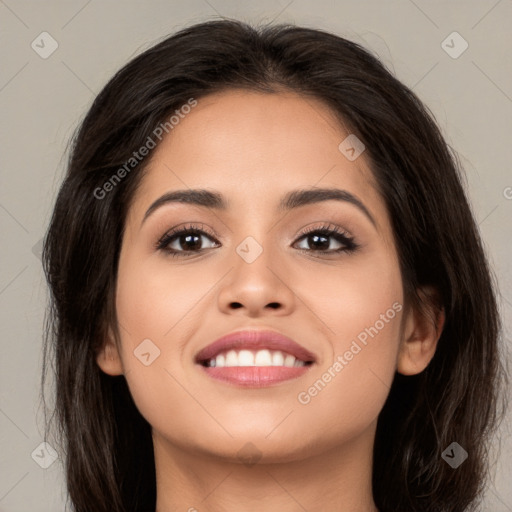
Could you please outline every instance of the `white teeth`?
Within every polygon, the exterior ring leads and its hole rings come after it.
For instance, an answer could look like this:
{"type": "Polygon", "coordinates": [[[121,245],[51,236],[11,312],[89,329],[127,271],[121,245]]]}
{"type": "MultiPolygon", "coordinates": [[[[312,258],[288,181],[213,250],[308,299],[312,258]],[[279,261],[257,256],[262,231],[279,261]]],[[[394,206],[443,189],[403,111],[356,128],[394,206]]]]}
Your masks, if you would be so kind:
{"type": "Polygon", "coordinates": [[[226,354],[225,365],[227,367],[238,366],[238,357],[237,353],[233,350],[231,350],[226,354]]]}
{"type": "Polygon", "coordinates": [[[259,366],[272,366],[272,357],[269,350],[261,350],[256,353],[256,354],[254,358],[254,365],[259,366]]]}
{"type": "Polygon", "coordinates": [[[283,366],[284,364],[284,359],[285,361],[283,354],[280,352],[277,351],[273,353],[272,358],[272,366],[283,366]]]}
{"type": "Polygon", "coordinates": [[[243,349],[239,351],[231,350],[224,354],[220,354],[207,362],[207,366],[214,367],[222,367],[251,366],[264,367],[271,366],[300,367],[305,366],[306,362],[296,359],[293,355],[284,353],[280,351],[270,351],[266,349],[255,351],[243,349]]]}
{"type": "Polygon", "coordinates": [[[254,354],[248,350],[241,350],[238,355],[238,366],[254,366],[254,354]]]}
{"type": "Polygon", "coordinates": [[[294,366],[295,358],[294,356],[287,354],[284,360],[284,366],[286,366],[290,367],[294,366]]]}

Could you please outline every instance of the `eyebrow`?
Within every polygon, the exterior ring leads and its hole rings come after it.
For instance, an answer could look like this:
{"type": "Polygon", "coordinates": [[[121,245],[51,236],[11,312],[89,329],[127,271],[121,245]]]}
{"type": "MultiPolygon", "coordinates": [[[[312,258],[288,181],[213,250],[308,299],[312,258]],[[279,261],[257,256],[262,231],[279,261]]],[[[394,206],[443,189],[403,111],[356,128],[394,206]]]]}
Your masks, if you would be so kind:
{"type": "MultiPolygon", "coordinates": [[[[334,188],[314,188],[312,189],[300,189],[291,191],[284,195],[278,206],[278,211],[281,212],[289,211],[300,207],[325,201],[332,200],[346,202],[355,206],[368,218],[375,227],[377,227],[376,221],[362,201],[353,194],[345,190],[334,188]]],[[[229,202],[225,199],[223,195],[217,192],[204,189],[188,189],[168,192],[157,199],[150,205],[145,214],[141,224],[156,210],[162,206],[171,203],[186,203],[222,211],[224,211],[228,208],[229,202]]]]}

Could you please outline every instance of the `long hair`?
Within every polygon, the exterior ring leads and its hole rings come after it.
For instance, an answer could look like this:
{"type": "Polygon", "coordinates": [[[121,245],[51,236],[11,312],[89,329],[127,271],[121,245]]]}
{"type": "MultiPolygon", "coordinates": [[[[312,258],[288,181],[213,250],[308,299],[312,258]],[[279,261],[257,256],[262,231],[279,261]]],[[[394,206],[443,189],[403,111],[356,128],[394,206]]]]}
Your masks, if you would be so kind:
{"type": "Polygon", "coordinates": [[[209,94],[230,89],[243,89],[268,93],[292,91],[325,102],[342,124],[365,144],[367,161],[390,215],[408,307],[421,308],[424,303],[415,290],[427,284],[438,290],[438,306],[445,309],[446,321],[435,355],[426,370],[415,376],[396,375],[379,419],[374,447],[373,497],[380,512],[457,512],[474,510],[481,498],[489,470],[488,451],[501,416],[500,388],[506,378],[500,355],[500,327],[494,282],[463,186],[460,162],[443,138],[434,117],[413,92],[394,77],[373,54],[356,43],[324,31],[287,25],[253,27],[236,20],[204,22],[184,29],[143,52],[118,71],[98,95],[73,138],[69,160],[44,243],[43,263],[51,294],[46,324],[42,384],[51,366],[55,373],[55,430],[63,446],[68,497],[77,512],[113,512],[154,511],[156,500],[155,470],[150,426],[138,411],[130,395],[124,376],[113,377],[102,373],[94,359],[110,325],[119,339],[114,300],[118,261],[126,214],[149,159],[139,162],[106,192],[98,193],[167,118],[193,98],[197,100],[209,94]],[[455,441],[470,455],[456,470],[441,455],[455,441]]]}

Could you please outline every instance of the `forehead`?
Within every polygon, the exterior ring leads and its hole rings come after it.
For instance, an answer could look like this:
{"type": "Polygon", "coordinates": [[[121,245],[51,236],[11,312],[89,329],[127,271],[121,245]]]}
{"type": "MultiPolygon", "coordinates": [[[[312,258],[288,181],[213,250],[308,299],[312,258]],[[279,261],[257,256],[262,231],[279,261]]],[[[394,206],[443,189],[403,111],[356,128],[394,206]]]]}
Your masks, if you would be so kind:
{"type": "MultiPolygon", "coordinates": [[[[350,134],[328,106],[318,99],[291,93],[263,93],[240,90],[231,90],[206,96],[197,101],[197,105],[181,116],[154,150],[133,203],[136,210],[141,210],[160,195],[170,190],[190,188],[209,188],[222,191],[232,205],[247,206],[248,201],[256,202],[267,210],[275,205],[282,195],[291,189],[319,187],[333,187],[342,188],[364,198],[371,204],[377,218],[383,214],[383,203],[374,185],[373,176],[365,161],[364,152],[355,161],[350,161],[340,149],[340,145],[350,134]]],[[[138,217],[144,214],[138,211],[138,217]]]]}

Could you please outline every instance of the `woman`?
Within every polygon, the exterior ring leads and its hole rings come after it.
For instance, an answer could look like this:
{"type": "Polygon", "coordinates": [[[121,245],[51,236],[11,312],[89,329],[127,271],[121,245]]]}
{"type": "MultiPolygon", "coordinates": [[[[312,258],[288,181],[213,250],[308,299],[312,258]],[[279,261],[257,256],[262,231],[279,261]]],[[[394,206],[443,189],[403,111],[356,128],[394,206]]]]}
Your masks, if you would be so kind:
{"type": "Polygon", "coordinates": [[[186,28],[136,57],[115,75],[97,97],[76,135],[66,176],[55,205],[44,248],[45,269],[52,294],[45,367],[55,360],[57,417],[64,446],[69,497],[76,511],[234,511],[466,511],[478,506],[487,471],[487,447],[499,417],[499,391],[503,375],[499,358],[500,326],[490,271],[459,175],[459,167],[428,110],[364,48],[331,33],[291,26],[272,26],[256,29],[238,21],[214,21],[186,28]]]}

